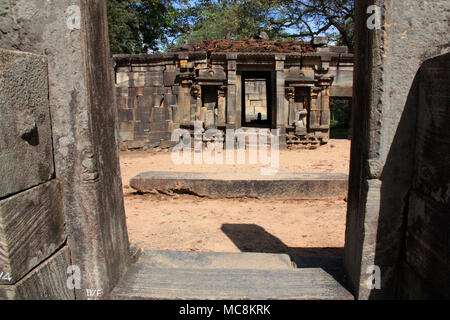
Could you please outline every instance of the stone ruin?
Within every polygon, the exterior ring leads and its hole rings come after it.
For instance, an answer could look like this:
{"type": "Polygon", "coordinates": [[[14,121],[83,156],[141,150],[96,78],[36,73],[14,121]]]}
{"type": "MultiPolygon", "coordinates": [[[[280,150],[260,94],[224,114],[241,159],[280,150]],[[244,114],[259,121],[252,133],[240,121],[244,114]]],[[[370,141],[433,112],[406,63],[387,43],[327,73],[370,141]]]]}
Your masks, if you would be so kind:
{"type": "Polygon", "coordinates": [[[171,134],[177,128],[193,129],[195,121],[201,121],[204,130],[213,128],[223,132],[227,129],[252,128],[279,129],[281,147],[300,148],[314,148],[327,142],[330,136],[330,99],[351,99],[353,80],[353,54],[348,53],[348,47],[328,46],[326,40],[318,38],[313,43],[297,41],[287,42],[263,40],[234,40],[186,41],[186,46],[175,48],[170,52],[159,54],[115,55],[116,95],[118,108],[121,145],[122,150],[152,147],[162,144],[170,146],[171,134]]]}
{"type": "MultiPolygon", "coordinates": [[[[89,299],[93,290],[106,298],[124,281],[127,286],[120,291],[127,297],[134,292],[141,297],[150,299],[165,296],[161,287],[152,287],[153,271],[140,278],[128,270],[133,270],[124,209],[118,153],[117,111],[114,90],[133,93],[128,109],[120,93],[118,103],[122,118],[128,111],[130,126],[120,128],[133,134],[131,141],[136,141],[134,125],[141,125],[141,118],[135,118],[141,100],[147,99],[151,102],[141,111],[149,112],[158,107],[169,115],[167,125],[191,125],[191,119],[202,119],[209,125],[218,123],[232,128],[242,126],[242,106],[237,95],[243,72],[268,71],[274,94],[271,103],[272,125],[288,135],[293,125],[286,90],[308,79],[310,94],[318,89],[316,101],[327,101],[318,97],[333,96],[333,91],[348,90],[328,81],[328,71],[342,64],[333,62],[346,55],[322,48],[315,53],[293,54],[190,52],[168,53],[169,60],[160,56],[116,57],[118,66],[130,71],[138,61],[163,60],[165,64],[156,67],[158,86],[143,86],[151,77],[132,72],[131,87],[115,88],[107,31],[106,0],[91,1],[85,0],[16,0],[0,2],[0,196],[0,299],[89,299]],[[178,96],[172,89],[178,86],[163,86],[167,65],[175,82],[180,80],[178,96]],[[200,69],[195,71],[197,55],[204,72],[206,87],[191,91],[199,81],[200,69]],[[292,64],[306,75],[290,81],[286,68],[292,64]],[[204,106],[200,97],[217,95],[221,99],[214,111],[208,100],[204,106]],[[78,269],[80,283],[69,286],[68,277],[75,275],[78,269]],[[221,74],[222,85],[217,84],[216,70],[221,74]],[[177,72],[177,60],[181,69],[177,72]]],[[[344,261],[340,269],[346,276],[348,290],[355,299],[450,299],[449,262],[449,181],[450,145],[448,125],[450,100],[449,91],[450,56],[449,29],[450,9],[448,0],[421,1],[413,0],[361,0],[355,2],[355,52],[353,134],[344,261]],[[375,5],[382,10],[380,28],[367,29],[367,9],[375,5]],[[367,282],[376,265],[381,269],[381,286],[372,288],[367,282]]],[[[259,298],[281,298],[280,292],[271,291],[270,285],[277,284],[284,294],[288,286],[298,299],[343,297],[316,293],[341,286],[333,281],[324,269],[318,268],[328,285],[316,280],[317,273],[277,273],[273,277],[254,272],[253,284],[269,279],[269,286],[255,287],[252,293],[264,292],[259,298]]],[[[194,295],[209,286],[215,288],[218,281],[240,285],[234,276],[221,270],[213,280],[205,281],[204,271],[198,272],[199,280],[183,286],[172,298],[200,298],[194,295]]],[[[326,119],[328,110],[317,108],[306,117],[316,126],[326,119]]],[[[178,271],[161,266],[160,276],[171,283],[178,271]]],[[[327,129],[318,128],[318,135],[327,138],[327,129]]],[[[162,136],[169,128],[156,126],[162,136]]],[[[166,119],[166,113],[160,112],[161,119],[166,119]]]]}

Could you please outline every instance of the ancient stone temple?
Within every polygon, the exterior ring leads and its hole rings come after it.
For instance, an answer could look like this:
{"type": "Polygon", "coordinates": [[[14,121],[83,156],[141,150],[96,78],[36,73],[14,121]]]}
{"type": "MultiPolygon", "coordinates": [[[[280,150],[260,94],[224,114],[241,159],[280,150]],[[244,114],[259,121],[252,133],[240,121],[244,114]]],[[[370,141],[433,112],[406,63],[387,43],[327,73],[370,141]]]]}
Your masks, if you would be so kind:
{"type": "Polygon", "coordinates": [[[353,54],[348,53],[347,47],[328,46],[326,39],[316,39],[312,42],[277,42],[265,40],[233,40],[225,39],[213,41],[187,41],[184,47],[176,48],[167,53],[148,55],[115,55],[116,87],[122,150],[151,146],[170,141],[172,131],[177,128],[193,129],[195,121],[201,121],[205,130],[212,128],[224,131],[228,129],[249,128],[279,129],[281,147],[306,147],[313,148],[326,143],[330,135],[330,99],[352,99],[353,54]]]}

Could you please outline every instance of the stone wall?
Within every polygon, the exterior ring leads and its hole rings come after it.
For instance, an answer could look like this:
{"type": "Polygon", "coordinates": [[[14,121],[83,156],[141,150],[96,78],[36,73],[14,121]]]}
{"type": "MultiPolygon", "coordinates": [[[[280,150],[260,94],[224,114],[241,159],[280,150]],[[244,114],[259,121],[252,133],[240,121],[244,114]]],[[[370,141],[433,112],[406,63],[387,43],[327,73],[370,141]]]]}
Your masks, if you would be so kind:
{"type": "Polygon", "coordinates": [[[267,107],[268,109],[267,100],[267,87],[265,79],[247,79],[245,82],[245,93],[246,113],[245,112],[246,117],[245,121],[249,122],[260,119],[261,120],[267,120],[268,116],[267,107]]]}
{"type": "MultiPolygon", "coordinates": [[[[425,1],[366,1],[356,1],[356,19],[354,99],[353,136],[345,253],[345,260],[351,286],[359,299],[378,298],[387,299],[405,297],[408,290],[410,298],[419,297],[413,293],[415,289],[424,284],[437,285],[435,273],[442,275],[441,281],[445,281],[442,270],[448,268],[448,233],[448,214],[444,214],[448,199],[430,197],[426,187],[417,182],[421,175],[448,177],[448,160],[445,165],[437,154],[448,155],[448,145],[440,137],[448,135],[441,126],[448,117],[448,90],[437,84],[446,81],[442,75],[449,72],[438,68],[448,68],[443,58],[434,62],[437,68],[419,72],[420,67],[426,60],[450,51],[449,32],[450,6],[447,0],[425,1]],[[367,8],[374,4],[383,10],[381,28],[370,30],[367,26],[367,8]],[[381,268],[381,290],[370,290],[366,283],[369,276],[367,268],[375,264],[381,268]],[[420,88],[424,88],[424,96],[431,97],[424,103],[418,103],[420,88]],[[432,157],[425,161],[430,168],[421,169],[423,153],[432,157]],[[439,260],[432,266],[428,265],[436,254],[447,259],[439,260]],[[433,233],[445,242],[436,247],[436,239],[430,238],[433,233]],[[426,82],[437,83],[433,89],[426,82]],[[423,74],[428,74],[428,78],[423,80],[423,74]],[[436,101],[445,103],[439,106],[436,101]],[[425,260],[417,262],[418,257],[425,260]]],[[[429,297],[445,296],[445,292],[435,287],[429,297]]],[[[448,181],[435,180],[440,193],[448,181]]]]}
{"type": "Polygon", "coordinates": [[[450,120],[450,53],[424,61],[415,78],[413,102],[417,112],[414,157],[414,172],[407,205],[408,210],[404,227],[406,232],[400,267],[401,272],[398,291],[399,299],[450,298],[450,245],[449,241],[450,219],[450,207],[449,196],[450,184],[449,180],[450,172],[450,145],[448,124],[450,120]]]}
{"type": "Polygon", "coordinates": [[[45,237],[34,239],[35,253],[27,253],[33,248],[24,246],[18,257],[0,255],[0,266],[16,274],[8,287],[0,287],[3,296],[32,299],[49,298],[72,298],[85,299],[87,290],[101,290],[105,295],[112,289],[129,264],[129,247],[124,210],[121,180],[118,159],[117,110],[114,97],[114,82],[107,30],[105,1],[69,0],[48,1],[44,0],[0,0],[0,48],[16,50],[13,60],[5,58],[11,54],[3,52],[0,75],[16,83],[5,82],[1,95],[14,94],[1,108],[6,108],[8,117],[1,117],[2,143],[7,145],[6,153],[1,147],[1,181],[12,181],[1,189],[0,246],[9,246],[11,233],[19,242],[28,240],[28,230],[18,229],[18,220],[8,211],[26,204],[26,210],[21,215],[30,217],[29,227],[36,223],[51,241],[45,237]],[[81,286],[74,291],[67,292],[67,264],[79,267],[81,274],[81,286]],[[41,214],[45,222],[33,221],[32,216],[41,214]],[[14,59],[19,59],[21,63],[13,63],[14,59]],[[32,261],[25,260],[25,253],[32,261]],[[33,268],[33,274],[26,273],[33,268]]]}
{"type": "Polygon", "coordinates": [[[60,182],[55,176],[50,109],[49,102],[47,60],[45,56],[0,49],[0,159],[2,164],[0,168],[0,261],[0,299],[53,298],[74,299],[74,291],[60,285],[66,281],[65,271],[70,263],[66,242],[67,237],[64,228],[65,221],[62,196],[63,190],[60,182]],[[50,274],[45,271],[52,268],[56,270],[50,274]],[[33,293],[28,288],[35,288],[33,293]]]}
{"type": "Polygon", "coordinates": [[[115,55],[116,87],[116,97],[118,102],[121,150],[156,146],[163,141],[169,141],[173,130],[180,127],[193,128],[194,121],[201,121],[205,128],[217,128],[221,130],[259,125],[255,121],[260,111],[263,119],[259,126],[274,129],[279,128],[285,141],[294,143],[294,139],[286,141],[286,133],[304,142],[325,143],[329,137],[330,121],[329,99],[333,97],[342,97],[351,98],[352,92],[353,55],[348,53],[344,47],[320,47],[316,53],[287,53],[199,52],[174,52],[150,55],[115,55]],[[241,97],[244,91],[243,79],[251,79],[257,77],[265,79],[265,85],[257,90],[262,97],[255,98],[256,92],[245,92],[245,98],[241,97]],[[244,106],[249,118],[245,121],[243,112],[244,106]]]}

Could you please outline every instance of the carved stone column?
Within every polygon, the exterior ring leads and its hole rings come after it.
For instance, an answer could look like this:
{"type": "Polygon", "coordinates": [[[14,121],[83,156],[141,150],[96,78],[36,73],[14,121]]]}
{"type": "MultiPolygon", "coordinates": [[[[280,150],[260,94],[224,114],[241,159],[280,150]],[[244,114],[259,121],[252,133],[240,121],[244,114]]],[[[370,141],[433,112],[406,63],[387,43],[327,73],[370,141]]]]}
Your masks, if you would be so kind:
{"type": "Polygon", "coordinates": [[[326,78],[322,78],[317,85],[321,88],[320,93],[320,106],[321,112],[320,121],[320,125],[322,129],[329,129],[330,125],[330,87],[332,83],[333,79],[332,77],[324,77],[326,78]]]}
{"type": "Polygon", "coordinates": [[[218,95],[218,103],[217,126],[225,126],[227,118],[226,117],[226,104],[227,98],[226,100],[227,90],[227,86],[222,86],[219,88],[218,95]]]}
{"type": "Polygon", "coordinates": [[[201,87],[197,85],[193,85],[190,92],[191,94],[191,125],[196,121],[200,121],[204,122],[204,117],[202,120],[202,115],[201,104],[202,106],[201,97],[201,87]]]}
{"type": "Polygon", "coordinates": [[[280,148],[282,149],[286,147],[286,132],[287,116],[285,92],[285,74],[284,69],[285,59],[286,59],[284,55],[276,55],[275,58],[276,86],[276,123],[277,127],[280,131],[280,148]]]}
{"type": "Polygon", "coordinates": [[[320,127],[320,111],[321,113],[320,91],[321,89],[317,87],[313,87],[312,89],[311,96],[310,117],[310,121],[309,125],[310,129],[319,129],[320,127]]]}
{"type": "Polygon", "coordinates": [[[290,126],[295,124],[293,123],[297,120],[296,115],[297,111],[295,108],[294,102],[295,92],[295,88],[293,87],[286,87],[285,90],[286,94],[286,98],[288,101],[288,125],[290,126]]]}
{"type": "Polygon", "coordinates": [[[237,68],[237,53],[227,54],[227,94],[226,92],[227,97],[226,106],[227,106],[226,111],[227,127],[235,128],[238,124],[240,127],[240,123],[236,123],[236,117],[237,119],[236,112],[236,84],[237,78],[236,74],[237,68]]]}

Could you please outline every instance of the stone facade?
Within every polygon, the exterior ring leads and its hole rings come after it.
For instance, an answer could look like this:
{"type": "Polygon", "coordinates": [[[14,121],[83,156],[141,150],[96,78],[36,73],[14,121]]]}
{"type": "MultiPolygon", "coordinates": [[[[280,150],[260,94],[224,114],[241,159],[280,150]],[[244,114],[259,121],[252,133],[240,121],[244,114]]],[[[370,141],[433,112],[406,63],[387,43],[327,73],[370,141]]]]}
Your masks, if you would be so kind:
{"type": "Polygon", "coordinates": [[[181,51],[150,55],[115,55],[116,95],[118,103],[120,134],[123,150],[157,145],[163,141],[169,141],[173,130],[180,127],[193,129],[194,121],[201,121],[205,129],[215,128],[223,131],[227,128],[257,127],[261,128],[280,129],[282,139],[280,144],[295,147],[315,147],[328,141],[330,132],[330,98],[352,98],[353,57],[345,47],[317,47],[311,52],[239,52],[181,51]]]}

